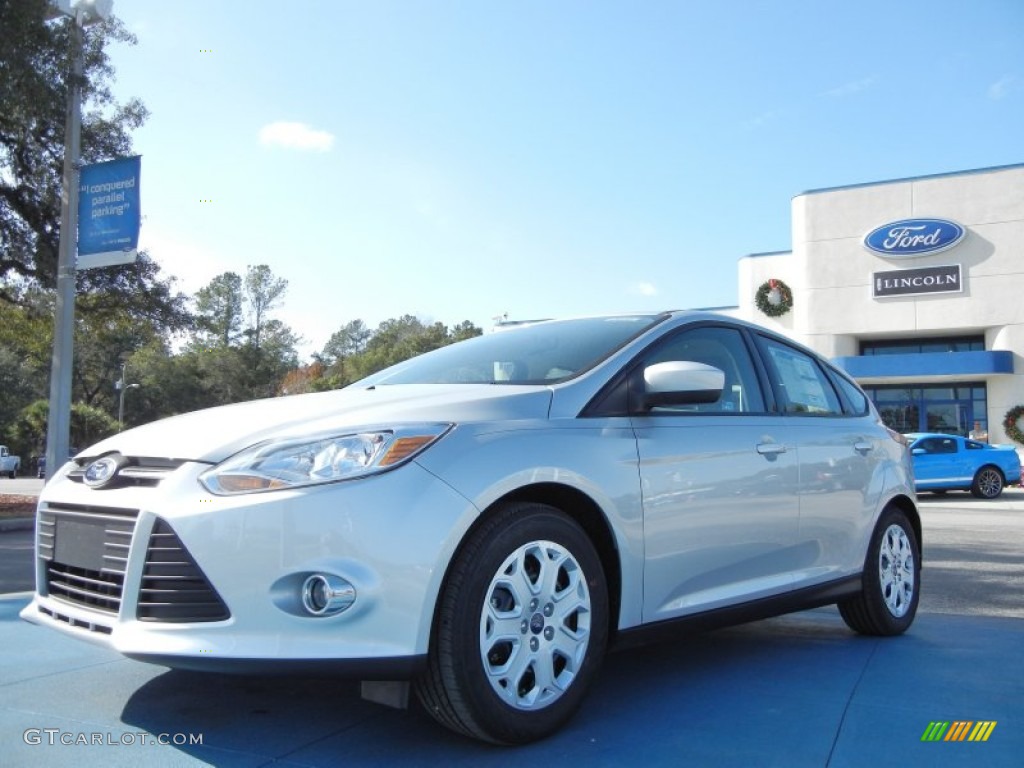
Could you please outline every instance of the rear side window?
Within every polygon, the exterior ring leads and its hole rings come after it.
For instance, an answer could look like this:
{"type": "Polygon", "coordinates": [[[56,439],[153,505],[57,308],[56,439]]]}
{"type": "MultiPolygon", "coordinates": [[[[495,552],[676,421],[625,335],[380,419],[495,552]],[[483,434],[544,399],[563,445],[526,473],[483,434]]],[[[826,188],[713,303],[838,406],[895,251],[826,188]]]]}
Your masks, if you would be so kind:
{"type": "Polygon", "coordinates": [[[868,411],[868,399],[858,386],[844,376],[836,372],[833,377],[850,407],[850,413],[853,415],[865,415],[868,411]]]}
{"type": "Polygon", "coordinates": [[[793,414],[830,416],[843,414],[839,399],[828,378],[815,359],[801,351],[771,339],[762,337],[772,372],[773,381],[782,396],[782,402],[785,412],[793,414]]]}

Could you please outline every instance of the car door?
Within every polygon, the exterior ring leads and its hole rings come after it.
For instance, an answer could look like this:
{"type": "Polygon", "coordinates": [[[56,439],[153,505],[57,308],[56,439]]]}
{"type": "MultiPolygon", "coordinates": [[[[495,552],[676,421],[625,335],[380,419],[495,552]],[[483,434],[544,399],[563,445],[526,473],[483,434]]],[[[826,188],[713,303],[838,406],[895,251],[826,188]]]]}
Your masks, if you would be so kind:
{"type": "Polygon", "coordinates": [[[798,462],[794,434],[785,415],[770,414],[763,389],[763,371],[756,365],[748,335],[733,326],[709,324],[687,328],[661,342],[644,356],[639,369],[666,361],[689,361],[713,366],[725,372],[725,387],[717,403],[653,408],[630,416],[637,439],[644,520],[645,559],[643,612],[645,623],[672,618],[781,592],[793,581],[792,572],[802,558],[794,551],[798,535],[798,462]]]}
{"type": "Polygon", "coordinates": [[[881,443],[889,438],[872,413],[866,397],[855,385],[825,363],[780,339],[759,335],[772,386],[781,407],[789,415],[798,449],[800,470],[800,515],[799,552],[804,556],[795,575],[797,586],[809,586],[860,571],[863,566],[863,550],[878,510],[888,454],[881,443]]]}
{"type": "Polygon", "coordinates": [[[921,489],[946,487],[971,482],[973,474],[965,464],[958,450],[958,440],[951,436],[933,436],[920,439],[912,446],[912,456],[916,486],[921,489]]]}

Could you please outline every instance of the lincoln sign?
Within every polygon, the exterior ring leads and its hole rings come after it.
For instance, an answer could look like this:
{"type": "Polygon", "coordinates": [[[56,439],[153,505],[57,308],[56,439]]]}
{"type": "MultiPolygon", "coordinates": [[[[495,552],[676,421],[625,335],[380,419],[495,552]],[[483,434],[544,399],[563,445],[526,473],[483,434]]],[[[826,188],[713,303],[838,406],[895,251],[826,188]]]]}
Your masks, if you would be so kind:
{"type": "Polygon", "coordinates": [[[873,298],[940,293],[962,292],[962,274],[961,265],[957,265],[943,266],[881,272],[874,273],[872,284],[873,298]]]}

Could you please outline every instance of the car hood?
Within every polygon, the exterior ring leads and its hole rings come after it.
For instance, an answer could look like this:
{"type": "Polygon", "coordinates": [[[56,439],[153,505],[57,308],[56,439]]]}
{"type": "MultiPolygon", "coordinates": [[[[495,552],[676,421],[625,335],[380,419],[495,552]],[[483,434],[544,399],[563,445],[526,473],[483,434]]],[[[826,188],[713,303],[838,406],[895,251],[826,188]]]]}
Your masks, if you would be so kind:
{"type": "Polygon", "coordinates": [[[111,437],[82,452],[87,457],[116,451],[128,456],[159,457],[216,463],[253,444],[276,437],[292,437],[371,428],[381,428],[418,422],[456,423],[547,418],[552,395],[550,388],[540,386],[471,385],[389,385],[366,389],[348,389],[254,401],[187,413],[135,428],[111,437]]]}

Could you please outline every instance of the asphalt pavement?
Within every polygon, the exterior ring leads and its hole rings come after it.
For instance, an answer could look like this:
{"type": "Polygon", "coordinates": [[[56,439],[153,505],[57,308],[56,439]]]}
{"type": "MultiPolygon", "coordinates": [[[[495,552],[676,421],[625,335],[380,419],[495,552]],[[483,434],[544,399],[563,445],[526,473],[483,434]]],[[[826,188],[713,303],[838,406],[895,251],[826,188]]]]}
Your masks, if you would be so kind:
{"type": "Polygon", "coordinates": [[[404,712],[362,702],[357,683],[326,678],[237,677],[174,671],[126,660],[116,654],[25,623],[17,615],[28,594],[0,595],[0,738],[3,766],[179,766],[546,765],[570,762],[588,766],[650,765],[741,766],[1021,766],[1024,753],[1024,608],[1024,492],[1014,489],[998,502],[977,503],[964,494],[921,498],[925,546],[921,613],[908,633],[898,638],[864,638],[848,631],[834,608],[824,608],[611,655],[581,712],[564,730],[544,742],[520,748],[491,748],[441,730],[416,706],[404,712]],[[964,733],[964,740],[927,740],[936,723],[950,723],[943,735],[964,733]],[[976,730],[988,740],[968,740],[976,730]]]}

